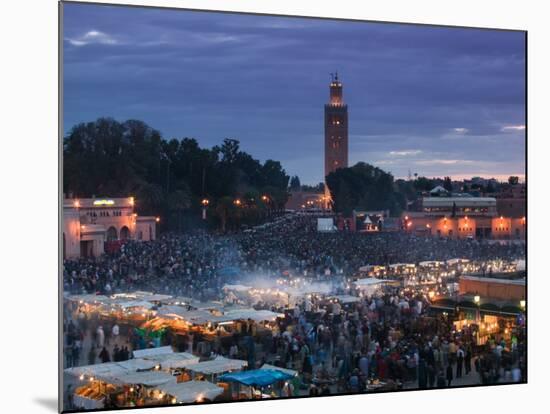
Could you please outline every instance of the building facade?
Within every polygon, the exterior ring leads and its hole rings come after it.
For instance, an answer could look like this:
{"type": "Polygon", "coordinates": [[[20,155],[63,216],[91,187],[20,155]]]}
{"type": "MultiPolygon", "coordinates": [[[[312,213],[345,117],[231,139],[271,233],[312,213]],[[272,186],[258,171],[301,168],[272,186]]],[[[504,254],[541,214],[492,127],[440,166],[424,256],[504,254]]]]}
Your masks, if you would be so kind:
{"type": "Polygon", "coordinates": [[[96,257],[105,252],[105,244],[129,240],[141,240],[146,241],[156,239],[156,230],[157,218],[152,216],[138,216],[134,211],[134,197],[125,198],[98,198],[76,199],[64,199],[63,208],[63,258],[96,257]]]}
{"type": "Polygon", "coordinates": [[[526,217],[515,217],[498,215],[496,198],[487,197],[425,197],[422,202],[422,210],[418,212],[407,212],[402,215],[402,227],[406,232],[449,238],[467,238],[513,240],[524,240],[526,236],[526,217]]]}

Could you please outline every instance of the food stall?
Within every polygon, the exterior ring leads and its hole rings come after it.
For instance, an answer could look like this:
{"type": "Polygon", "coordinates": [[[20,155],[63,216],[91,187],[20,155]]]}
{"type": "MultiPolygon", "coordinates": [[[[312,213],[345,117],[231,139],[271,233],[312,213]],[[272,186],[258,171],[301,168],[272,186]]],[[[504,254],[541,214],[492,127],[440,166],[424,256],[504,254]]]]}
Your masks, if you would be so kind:
{"type": "Polygon", "coordinates": [[[354,286],[359,290],[360,294],[367,296],[371,296],[381,289],[383,285],[385,285],[394,282],[390,280],[371,278],[364,278],[362,279],[358,279],[353,282],[354,286]]]}
{"type": "Polygon", "coordinates": [[[277,383],[285,382],[294,378],[294,376],[278,369],[257,369],[247,371],[235,372],[222,375],[219,379],[224,382],[237,385],[231,388],[232,399],[245,399],[268,398],[272,396],[263,392],[267,387],[270,387],[277,383]],[[243,391],[242,386],[246,386],[243,391]]]}
{"type": "Polygon", "coordinates": [[[218,382],[218,377],[223,374],[236,371],[240,371],[248,366],[248,362],[243,360],[225,358],[224,356],[219,356],[211,360],[189,364],[185,366],[185,370],[190,373],[191,379],[196,380],[202,380],[206,379],[214,383],[218,382]]]}
{"type": "Polygon", "coordinates": [[[177,383],[171,382],[165,383],[156,387],[162,395],[166,395],[166,399],[172,404],[183,403],[199,403],[207,401],[212,401],[224,393],[224,389],[223,388],[207,381],[191,381],[177,383]]]}

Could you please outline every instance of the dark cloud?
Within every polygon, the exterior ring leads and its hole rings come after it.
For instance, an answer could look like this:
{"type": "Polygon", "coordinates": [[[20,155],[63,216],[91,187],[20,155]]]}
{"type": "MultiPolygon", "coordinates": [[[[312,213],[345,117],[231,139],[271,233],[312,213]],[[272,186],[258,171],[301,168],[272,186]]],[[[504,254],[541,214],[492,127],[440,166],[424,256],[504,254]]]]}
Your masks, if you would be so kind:
{"type": "Polygon", "coordinates": [[[375,163],[398,176],[405,176],[409,170],[428,175],[502,175],[524,173],[524,131],[503,127],[525,124],[524,102],[525,98],[525,36],[518,32],[262,16],[73,4],[64,4],[64,119],[66,132],[76,123],[107,115],[120,119],[139,118],[159,129],[166,138],[192,136],[206,146],[218,144],[225,136],[240,139],[244,149],[260,159],[280,159],[289,173],[300,175],[303,182],[321,182],[323,167],[323,105],[328,98],[328,73],[338,70],[344,83],[344,91],[350,114],[350,160],[375,163]]]}

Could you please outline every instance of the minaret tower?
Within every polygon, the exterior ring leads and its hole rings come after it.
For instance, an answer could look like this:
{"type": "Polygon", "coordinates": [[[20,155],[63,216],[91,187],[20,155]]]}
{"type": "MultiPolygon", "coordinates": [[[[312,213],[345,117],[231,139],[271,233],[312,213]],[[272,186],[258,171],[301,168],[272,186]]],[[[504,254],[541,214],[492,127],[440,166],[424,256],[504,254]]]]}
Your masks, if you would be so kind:
{"type": "Polygon", "coordinates": [[[342,83],[339,81],[337,73],[331,74],[330,93],[330,98],[329,103],[325,105],[325,176],[339,168],[348,168],[348,113],[347,106],[343,101],[343,92],[342,83]]]}

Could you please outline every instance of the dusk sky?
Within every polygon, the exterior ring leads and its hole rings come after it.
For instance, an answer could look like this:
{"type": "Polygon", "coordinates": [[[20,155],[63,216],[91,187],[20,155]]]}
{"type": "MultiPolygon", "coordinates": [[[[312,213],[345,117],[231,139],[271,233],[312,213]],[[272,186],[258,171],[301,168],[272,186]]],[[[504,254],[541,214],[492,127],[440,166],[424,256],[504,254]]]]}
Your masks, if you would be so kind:
{"type": "Polygon", "coordinates": [[[269,158],[281,161],[288,174],[298,175],[303,183],[313,184],[323,181],[324,104],[328,101],[330,72],[338,71],[349,113],[350,165],[363,161],[373,164],[399,177],[406,177],[409,172],[431,177],[449,175],[456,178],[479,176],[502,178],[525,173],[525,34],[515,32],[359,22],[75,4],[64,4],[64,129],[66,133],[76,124],[108,116],[120,121],[139,119],[159,130],[165,139],[193,137],[205,148],[220,144],[225,137],[239,139],[242,149],[263,162],[269,158]]]}

